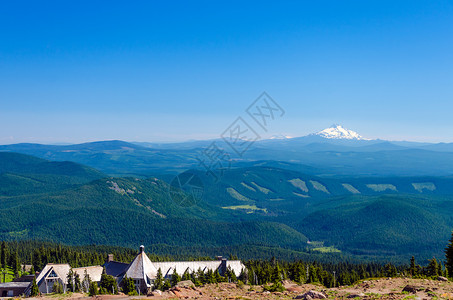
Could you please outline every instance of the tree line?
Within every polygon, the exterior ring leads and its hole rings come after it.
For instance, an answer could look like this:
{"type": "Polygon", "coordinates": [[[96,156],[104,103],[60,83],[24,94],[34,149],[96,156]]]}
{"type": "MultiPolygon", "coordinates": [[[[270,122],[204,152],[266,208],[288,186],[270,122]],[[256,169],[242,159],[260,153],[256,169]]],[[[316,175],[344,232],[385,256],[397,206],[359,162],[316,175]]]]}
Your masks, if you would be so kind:
{"type": "MultiPolygon", "coordinates": [[[[269,289],[278,290],[282,288],[281,282],[286,279],[299,283],[317,283],[330,287],[349,285],[366,278],[395,277],[430,278],[441,276],[449,278],[453,271],[453,234],[445,249],[445,262],[432,257],[424,266],[417,263],[415,257],[411,258],[407,265],[395,265],[391,263],[384,264],[375,262],[357,263],[347,261],[331,263],[314,261],[300,260],[287,261],[274,258],[267,260],[249,260],[244,262],[246,268],[238,275],[229,269],[222,275],[216,270],[209,270],[205,272],[201,270],[179,274],[174,271],[170,278],[164,278],[160,269],[154,282],[154,287],[163,290],[170,288],[182,280],[190,280],[197,286],[211,283],[228,282],[234,282],[239,284],[266,285],[272,284],[269,289]]],[[[17,278],[25,271],[20,267],[25,264],[31,265],[31,274],[38,272],[48,263],[67,263],[74,267],[101,265],[106,261],[107,254],[113,253],[116,261],[130,263],[137,254],[136,250],[127,248],[92,245],[88,246],[72,246],[36,241],[14,241],[10,242],[2,241],[0,248],[0,268],[11,268],[17,278]]],[[[88,278],[80,278],[71,270],[67,278],[68,285],[67,289],[71,291],[85,291],[91,294],[106,293],[118,293],[119,289],[114,278],[103,273],[99,287],[88,278]]],[[[125,277],[121,289],[127,294],[134,294],[136,290],[133,280],[125,277]]],[[[151,261],[167,261],[176,260],[176,257],[149,254],[151,261]]],[[[206,260],[210,257],[193,257],[194,260],[206,260]]],[[[59,286],[55,285],[56,292],[60,292],[59,286]]],[[[237,257],[230,257],[230,259],[237,259],[237,257]]]]}

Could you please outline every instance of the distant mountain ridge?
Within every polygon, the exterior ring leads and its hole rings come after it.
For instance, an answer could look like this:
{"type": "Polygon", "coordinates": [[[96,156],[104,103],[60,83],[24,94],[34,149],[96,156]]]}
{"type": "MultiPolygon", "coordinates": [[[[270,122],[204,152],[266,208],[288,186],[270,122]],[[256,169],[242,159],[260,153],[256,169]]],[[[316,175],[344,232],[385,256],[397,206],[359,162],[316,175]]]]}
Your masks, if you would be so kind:
{"type": "Polygon", "coordinates": [[[188,169],[200,168],[200,158],[206,149],[213,146],[230,155],[232,167],[238,164],[252,164],[256,161],[275,161],[308,166],[318,170],[320,175],[397,176],[444,176],[453,175],[453,143],[441,143],[435,144],[399,141],[372,140],[363,137],[356,132],[339,125],[334,125],[316,133],[300,137],[290,137],[282,135],[269,139],[259,140],[251,144],[246,152],[240,157],[234,152],[235,143],[220,138],[216,139],[171,143],[132,143],[116,140],[94,142],[70,145],[48,145],[24,143],[20,144],[0,145],[0,151],[16,152],[34,156],[53,161],[71,161],[92,167],[106,174],[114,176],[136,176],[145,177],[166,174],[176,174],[188,169]]]}

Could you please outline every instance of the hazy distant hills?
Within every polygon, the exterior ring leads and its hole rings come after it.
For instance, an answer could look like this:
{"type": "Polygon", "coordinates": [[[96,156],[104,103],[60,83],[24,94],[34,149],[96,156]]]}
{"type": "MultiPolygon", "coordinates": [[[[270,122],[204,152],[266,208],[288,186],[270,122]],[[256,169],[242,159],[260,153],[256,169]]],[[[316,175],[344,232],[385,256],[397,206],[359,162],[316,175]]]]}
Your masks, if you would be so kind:
{"type": "Polygon", "coordinates": [[[198,167],[200,163],[197,159],[203,150],[214,142],[218,147],[231,154],[232,165],[248,163],[254,164],[255,161],[277,161],[308,166],[319,171],[319,174],[329,175],[400,176],[419,176],[423,175],[440,176],[453,174],[453,144],[433,144],[410,142],[395,142],[364,139],[354,132],[338,126],[326,129],[321,133],[295,138],[272,139],[255,142],[242,157],[237,157],[231,147],[223,140],[192,141],[180,143],[161,144],[155,143],[131,143],[120,141],[104,141],[64,146],[33,144],[0,145],[0,150],[23,153],[54,161],[71,161],[90,166],[104,173],[117,176],[154,176],[162,174],[176,174],[185,170],[198,167]],[[326,135],[325,130],[334,137],[326,135]],[[336,129],[341,132],[336,134],[336,129]],[[345,138],[346,133],[350,135],[345,138]]]}
{"type": "Polygon", "coordinates": [[[196,247],[201,252],[220,247],[238,247],[249,254],[263,253],[272,256],[273,251],[296,258],[323,245],[334,246],[344,253],[370,257],[405,259],[411,254],[426,258],[441,254],[453,226],[453,144],[434,144],[369,140],[349,130],[335,126],[318,134],[295,138],[270,139],[257,142],[240,158],[231,154],[231,166],[225,170],[220,180],[216,180],[199,165],[198,156],[213,142],[227,151],[231,148],[224,140],[198,141],[174,144],[131,143],[120,141],[105,141],[72,145],[17,144],[0,146],[0,238],[38,238],[77,244],[95,243],[136,246],[137,238],[133,233],[140,232],[140,243],[168,247],[196,247]],[[176,174],[187,170],[199,176],[204,184],[204,199],[191,207],[179,207],[168,195],[170,181],[176,174]]]}

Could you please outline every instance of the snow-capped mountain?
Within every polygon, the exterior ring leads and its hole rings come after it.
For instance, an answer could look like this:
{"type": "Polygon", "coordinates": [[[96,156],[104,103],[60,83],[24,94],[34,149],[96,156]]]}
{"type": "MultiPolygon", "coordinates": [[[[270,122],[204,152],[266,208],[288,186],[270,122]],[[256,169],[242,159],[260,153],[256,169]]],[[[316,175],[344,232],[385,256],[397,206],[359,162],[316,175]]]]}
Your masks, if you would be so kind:
{"type": "Polygon", "coordinates": [[[357,140],[370,140],[363,137],[356,132],[345,128],[340,125],[336,124],[335,124],[330,127],[316,133],[312,135],[314,135],[329,139],[338,139],[357,140]]]}

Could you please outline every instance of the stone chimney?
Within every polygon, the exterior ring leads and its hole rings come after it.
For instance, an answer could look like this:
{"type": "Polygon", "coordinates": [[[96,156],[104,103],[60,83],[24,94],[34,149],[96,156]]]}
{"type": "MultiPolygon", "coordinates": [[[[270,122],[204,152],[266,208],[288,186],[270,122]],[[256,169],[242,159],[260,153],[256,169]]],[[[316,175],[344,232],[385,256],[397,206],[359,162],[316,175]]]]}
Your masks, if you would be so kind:
{"type": "Polygon", "coordinates": [[[114,261],[114,255],[112,254],[108,254],[107,262],[111,262],[114,261]]]}

